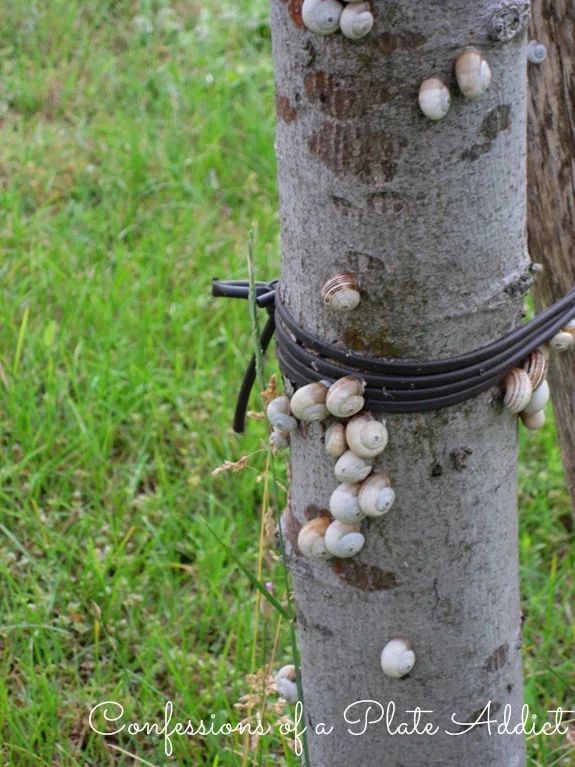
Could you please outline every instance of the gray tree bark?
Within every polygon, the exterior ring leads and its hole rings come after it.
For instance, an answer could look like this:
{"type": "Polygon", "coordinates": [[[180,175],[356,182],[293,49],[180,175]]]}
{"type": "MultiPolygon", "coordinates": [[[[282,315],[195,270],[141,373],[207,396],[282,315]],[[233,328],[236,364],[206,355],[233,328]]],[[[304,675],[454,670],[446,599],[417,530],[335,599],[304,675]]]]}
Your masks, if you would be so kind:
{"type": "MultiPolygon", "coordinates": [[[[569,0],[534,0],[531,26],[532,36],[547,45],[548,57],[542,64],[529,66],[529,146],[528,157],[529,245],[532,258],[545,266],[534,293],[538,307],[549,305],[562,296],[575,284],[575,261],[573,254],[575,239],[575,7],[569,0]]],[[[572,355],[554,355],[550,362],[549,378],[565,474],[573,505],[575,510],[575,363],[572,355]]]]}
{"type": "MultiPolygon", "coordinates": [[[[523,296],[530,284],[526,238],[526,74],[524,30],[509,42],[497,43],[487,37],[489,20],[499,5],[492,0],[374,1],[375,27],[368,37],[354,43],[337,34],[320,38],[301,25],[301,0],[272,0],[272,33],[276,76],[278,165],[282,240],[281,290],[284,301],[298,321],[327,340],[358,352],[403,359],[435,359],[465,352],[488,343],[520,322],[523,296]],[[454,82],[453,65],[458,49],[471,44],[481,48],[493,70],[491,90],[474,102],[463,99],[454,82]],[[319,290],[326,279],[341,270],[357,273],[363,300],[357,309],[339,319],[324,308],[319,290]],[[423,78],[439,73],[450,85],[453,106],[445,119],[433,124],[418,111],[418,89],[423,78]]],[[[291,442],[291,499],[283,521],[296,602],[304,697],[304,716],[313,767],[336,765],[520,767],[525,760],[523,736],[501,735],[484,724],[456,737],[443,733],[466,730],[450,721],[453,713],[459,722],[474,722],[490,702],[490,714],[500,722],[509,703],[516,724],[523,704],[520,646],[516,495],[517,418],[502,409],[499,391],[491,391],[461,405],[434,413],[387,417],[391,443],[377,463],[392,477],[398,500],[386,517],[363,523],[367,544],[355,559],[313,563],[297,552],[297,531],[306,520],[325,513],[334,487],[333,462],[324,452],[321,425],[298,429],[291,442]],[[417,659],[413,672],[399,681],[382,675],[380,651],[395,636],[411,640],[417,659]],[[395,724],[374,723],[358,738],[367,706],[347,707],[365,699],[397,706],[395,724]],[[440,728],[436,735],[391,734],[398,721],[414,722],[408,711],[418,706],[434,712],[421,718],[440,728]],[[314,734],[320,721],[335,729],[328,735],[314,734]]],[[[372,703],[371,718],[381,712],[372,703]]]]}

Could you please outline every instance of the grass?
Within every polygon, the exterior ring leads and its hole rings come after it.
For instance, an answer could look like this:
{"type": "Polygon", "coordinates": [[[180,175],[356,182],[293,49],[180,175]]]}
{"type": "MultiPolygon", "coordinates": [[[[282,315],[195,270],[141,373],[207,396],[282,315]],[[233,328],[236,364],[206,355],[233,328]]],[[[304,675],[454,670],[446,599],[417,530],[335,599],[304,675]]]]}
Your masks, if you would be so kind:
{"type": "MultiPolygon", "coordinates": [[[[87,726],[90,708],[104,699],[123,702],[126,721],[160,721],[166,700],[174,701],[175,719],[224,723],[253,714],[266,691],[265,673],[249,677],[275,657],[274,667],[290,660],[289,631],[237,566],[237,560],[282,592],[282,573],[275,557],[259,546],[261,513],[269,514],[264,425],[254,420],[247,435],[238,440],[229,425],[250,332],[245,303],[211,301],[210,277],[245,277],[249,228],[255,225],[257,278],[275,277],[279,264],[278,219],[273,148],[273,91],[268,12],[266,0],[195,2],[56,0],[34,3],[15,0],[0,7],[0,127],[2,144],[0,226],[2,246],[0,324],[0,564],[2,581],[0,627],[0,729],[2,763],[11,767],[166,764],[163,739],[144,735],[99,736],[87,726]],[[211,477],[212,468],[249,455],[245,469],[211,477]]],[[[521,542],[527,700],[538,711],[573,703],[573,650],[574,554],[568,526],[569,508],[552,426],[524,440],[521,479],[521,542]]],[[[276,734],[260,739],[256,758],[244,736],[174,738],[174,763],[184,765],[295,764],[287,739],[276,734]]],[[[532,765],[571,765],[566,740],[540,738],[529,742],[532,765]]],[[[272,723],[293,712],[269,697],[265,720],[272,723]]]]}

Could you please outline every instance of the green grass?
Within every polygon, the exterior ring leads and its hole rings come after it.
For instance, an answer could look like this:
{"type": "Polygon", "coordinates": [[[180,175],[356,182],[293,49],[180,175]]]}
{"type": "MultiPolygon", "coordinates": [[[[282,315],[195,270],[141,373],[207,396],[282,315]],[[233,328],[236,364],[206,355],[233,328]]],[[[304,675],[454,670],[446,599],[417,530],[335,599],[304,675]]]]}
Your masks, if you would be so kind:
{"type": "MultiPolygon", "coordinates": [[[[38,3],[15,0],[0,7],[1,259],[0,350],[0,564],[3,587],[0,621],[0,734],[3,763],[12,767],[138,764],[126,751],[153,765],[166,764],[163,739],[142,735],[105,739],[88,729],[89,708],[104,699],[122,701],[128,720],[159,720],[167,698],[174,702],[176,719],[235,721],[246,714],[233,706],[250,689],[246,676],[270,661],[278,622],[235,563],[234,556],[257,574],[259,522],[265,487],[265,427],[256,421],[241,440],[230,431],[233,400],[250,335],[246,304],[211,301],[210,277],[245,277],[249,228],[255,225],[257,278],[275,277],[280,259],[273,145],[273,86],[267,1],[261,0],[194,2],[54,0],[38,3]],[[250,454],[248,468],[211,478],[212,468],[250,454]],[[204,522],[235,552],[231,556],[212,536],[204,522]]],[[[541,434],[524,437],[521,501],[527,699],[537,711],[573,702],[573,546],[567,527],[569,512],[552,425],[541,434]]],[[[243,738],[174,738],[174,764],[205,766],[242,764],[243,738]]],[[[570,764],[565,741],[540,738],[531,743],[532,765],[570,764]]],[[[260,741],[260,763],[296,764],[279,735],[260,741]]],[[[268,553],[260,563],[261,579],[283,583],[279,565],[268,553]]],[[[281,624],[275,666],[290,659],[286,623],[281,624]]],[[[285,713],[270,696],[267,718],[273,722],[285,713]]],[[[253,682],[254,703],[262,690],[253,682]]]]}

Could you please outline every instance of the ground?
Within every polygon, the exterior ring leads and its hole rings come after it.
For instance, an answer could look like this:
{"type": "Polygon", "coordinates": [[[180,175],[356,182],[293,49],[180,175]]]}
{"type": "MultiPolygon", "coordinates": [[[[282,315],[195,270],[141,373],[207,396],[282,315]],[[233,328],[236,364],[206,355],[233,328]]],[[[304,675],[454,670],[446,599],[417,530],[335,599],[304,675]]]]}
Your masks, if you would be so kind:
{"type": "MultiPolygon", "coordinates": [[[[1,257],[0,352],[0,564],[3,583],[0,620],[0,725],[3,766],[168,765],[161,736],[121,732],[109,739],[90,730],[89,709],[105,700],[122,702],[126,722],[162,721],[166,700],[172,700],[176,720],[234,722],[257,711],[266,689],[265,675],[248,677],[268,663],[272,669],[290,660],[288,625],[262,599],[242,567],[284,596],[282,568],[266,550],[272,527],[267,506],[269,471],[265,424],[253,419],[246,437],[234,437],[230,426],[235,393],[251,341],[246,304],[210,299],[211,277],[244,277],[250,227],[254,226],[256,275],[263,280],[278,274],[278,219],[273,148],[274,106],[268,8],[265,0],[155,2],[120,0],[13,0],[0,9],[1,257]],[[210,475],[214,468],[249,455],[241,470],[210,475]]],[[[572,703],[575,588],[571,517],[552,423],[542,433],[522,434],[520,509],[526,698],[536,712],[572,703]]],[[[174,765],[297,764],[277,730],[272,738],[174,737],[174,765]]],[[[530,765],[572,765],[567,737],[530,739],[530,765]]],[[[271,724],[294,711],[270,692],[263,719],[271,724]]],[[[275,460],[281,506],[285,459],[275,460]]]]}

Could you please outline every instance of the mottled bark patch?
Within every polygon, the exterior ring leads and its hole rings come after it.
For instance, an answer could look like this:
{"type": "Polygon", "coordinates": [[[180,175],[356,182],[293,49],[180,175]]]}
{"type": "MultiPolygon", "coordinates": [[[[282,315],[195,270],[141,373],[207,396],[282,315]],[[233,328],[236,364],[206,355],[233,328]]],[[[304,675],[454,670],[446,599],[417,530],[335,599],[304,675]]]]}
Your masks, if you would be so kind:
{"type": "Polygon", "coordinates": [[[473,452],[472,448],[464,447],[454,449],[450,453],[450,458],[454,469],[459,472],[464,471],[467,467],[467,463],[470,456],[471,456],[473,452]]]}
{"type": "Polygon", "coordinates": [[[484,665],[485,670],[489,672],[497,671],[504,667],[508,660],[509,649],[507,644],[503,644],[496,649],[488,658],[484,665]]]}
{"type": "Polygon", "coordinates": [[[401,350],[387,337],[385,331],[374,333],[370,333],[363,327],[357,328],[353,325],[344,329],[342,334],[344,345],[348,348],[357,352],[364,353],[383,358],[402,358],[401,350]]]}
{"type": "Polygon", "coordinates": [[[318,105],[321,110],[333,117],[340,119],[363,116],[373,105],[387,102],[390,98],[389,90],[382,86],[377,86],[372,89],[369,102],[357,100],[357,89],[354,85],[353,81],[340,75],[333,75],[320,71],[309,73],[305,78],[304,84],[307,96],[311,102],[318,105]]]}
{"type": "Polygon", "coordinates": [[[321,517],[331,517],[329,510],[312,504],[307,506],[304,511],[305,518],[309,521],[316,518],[321,517]]]}
{"type": "Polygon", "coordinates": [[[365,565],[351,559],[345,559],[343,560],[337,560],[332,563],[332,569],[337,576],[348,585],[364,591],[370,592],[393,589],[398,585],[397,579],[394,573],[388,571],[384,571],[375,566],[365,565]]]}
{"type": "Polygon", "coordinates": [[[303,0],[281,0],[286,5],[291,18],[294,23],[299,27],[303,27],[303,23],[301,11],[302,10],[303,0]]]}
{"type": "Polygon", "coordinates": [[[370,195],[367,199],[367,204],[368,208],[380,214],[399,213],[403,210],[404,204],[401,195],[395,192],[377,192],[370,195]]]}
{"type": "Polygon", "coordinates": [[[398,51],[409,51],[414,50],[422,46],[426,41],[425,35],[411,32],[406,32],[400,35],[389,33],[384,33],[377,38],[377,48],[382,54],[387,55],[398,51]]]}
{"type": "Polygon", "coordinates": [[[276,94],[276,111],[277,117],[287,124],[295,122],[298,118],[298,111],[290,102],[289,98],[286,95],[276,94]]]}
{"type": "Polygon", "coordinates": [[[327,167],[335,173],[351,173],[366,181],[392,181],[397,171],[397,166],[407,142],[404,138],[377,131],[368,132],[357,126],[347,126],[328,121],[309,139],[308,146],[311,154],[327,167]]]}
{"type": "Polygon", "coordinates": [[[302,526],[292,513],[290,508],[288,506],[282,514],[281,522],[282,528],[282,533],[284,537],[290,544],[296,553],[300,554],[297,542],[298,536],[302,526]]]}
{"type": "Polygon", "coordinates": [[[480,130],[480,134],[483,139],[481,143],[475,144],[461,154],[461,159],[465,160],[474,161],[491,150],[492,145],[499,133],[510,128],[511,122],[511,109],[509,105],[500,105],[490,111],[483,121],[480,130]]]}

